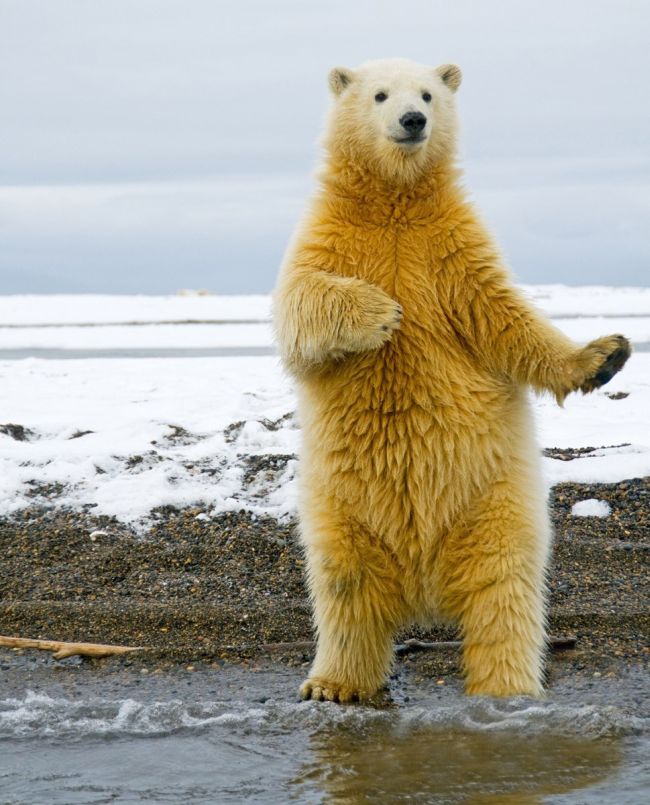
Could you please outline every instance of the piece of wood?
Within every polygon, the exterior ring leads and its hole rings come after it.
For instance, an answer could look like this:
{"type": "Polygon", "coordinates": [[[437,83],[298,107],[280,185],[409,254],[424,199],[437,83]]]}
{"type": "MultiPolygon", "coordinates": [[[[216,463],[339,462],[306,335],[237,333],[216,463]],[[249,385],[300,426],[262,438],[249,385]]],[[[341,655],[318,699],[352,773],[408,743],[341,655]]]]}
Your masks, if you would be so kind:
{"type": "MultiPolygon", "coordinates": [[[[462,646],[462,641],[439,641],[433,642],[421,641],[417,639],[409,639],[396,646],[396,654],[399,656],[415,652],[444,649],[460,649],[462,646]]],[[[560,651],[575,648],[577,641],[577,637],[573,635],[550,637],[548,640],[548,645],[551,651],[560,651]]]]}
{"type": "Polygon", "coordinates": [[[54,659],[61,659],[78,655],[98,658],[123,654],[131,652],[144,650],[144,647],[131,647],[105,644],[70,642],[24,638],[16,637],[0,636],[0,646],[11,648],[28,648],[52,651],[54,659]]]}
{"type": "Polygon", "coordinates": [[[395,647],[395,653],[399,656],[403,656],[404,654],[426,651],[448,649],[459,649],[463,646],[461,641],[436,641],[432,642],[415,639],[408,639],[395,647]]]}
{"type": "MultiPolygon", "coordinates": [[[[78,655],[98,658],[125,654],[130,652],[143,651],[147,647],[133,647],[103,644],[68,642],[15,637],[0,636],[0,647],[17,648],[28,648],[52,651],[56,660],[78,655]]],[[[394,648],[398,656],[419,652],[449,649],[459,650],[462,646],[462,641],[423,641],[416,639],[408,639],[394,648]]],[[[263,644],[256,646],[239,647],[229,646],[230,650],[256,649],[272,653],[297,650],[313,651],[316,645],[314,641],[298,641],[263,644]]],[[[548,643],[551,651],[560,651],[575,648],[577,637],[571,635],[550,637],[548,643]]]]}

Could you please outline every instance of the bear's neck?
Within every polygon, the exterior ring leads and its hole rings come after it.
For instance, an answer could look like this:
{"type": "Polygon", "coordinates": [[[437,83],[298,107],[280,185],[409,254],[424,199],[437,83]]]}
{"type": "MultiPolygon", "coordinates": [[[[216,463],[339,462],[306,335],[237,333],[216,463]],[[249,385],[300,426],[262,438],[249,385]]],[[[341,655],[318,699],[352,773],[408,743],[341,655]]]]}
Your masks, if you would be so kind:
{"type": "Polygon", "coordinates": [[[406,214],[411,207],[424,214],[443,213],[445,208],[459,201],[464,196],[460,182],[461,173],[451,158],[426,167],[402,179],[386,176],[369,165],[338,155],[329,154],[319,178],[324,194],[357,207],[373,218],[387,214],[394,215],[397,209],[406,214]]]}

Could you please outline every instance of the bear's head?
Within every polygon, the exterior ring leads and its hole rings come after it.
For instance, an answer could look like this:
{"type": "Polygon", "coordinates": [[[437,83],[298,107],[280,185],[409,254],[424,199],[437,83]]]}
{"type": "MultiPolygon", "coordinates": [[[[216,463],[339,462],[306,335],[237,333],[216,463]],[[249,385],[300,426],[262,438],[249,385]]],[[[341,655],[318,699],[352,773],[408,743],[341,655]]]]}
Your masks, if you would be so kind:
{"type": "Polygon", "coordinates": [[[457,119],[454,95],[461,82],[461,71],[456,65],[448,64],[435,68],[400,59],[369,61],[356,69],[334,68],[329,75],[329,85],[334,98],[325,144],[333,158],[340,157],[360,167],[366,172],[378,172],[383,179],[400,184],[412,184],[435,165],[453,158],[457,137],[457,119]]]}

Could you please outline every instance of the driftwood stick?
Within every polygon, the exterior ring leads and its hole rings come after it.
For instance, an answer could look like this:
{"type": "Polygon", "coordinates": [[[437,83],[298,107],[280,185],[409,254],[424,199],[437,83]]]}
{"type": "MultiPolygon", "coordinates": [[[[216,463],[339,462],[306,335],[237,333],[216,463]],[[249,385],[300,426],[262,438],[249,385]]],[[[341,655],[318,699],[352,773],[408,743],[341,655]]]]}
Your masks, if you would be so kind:
{"type": "MultiPolygon", "coordinates": [[[[416,652],[450,648],[459,649],[462,647],[462,641],[440,641],[432,642],[422,641],[415,639],[409,639],[396,646],[396,653],[398,656],[416,652]]],[[[574,648],[577,642],[577,637],[573,635],[567,636],[558,636],[548,638],[548,645],[550,650],[555,652],[574,648]]]]}
{"type": "MultiPolygon", "coordinates": [[[[402,656],[406,654],[427,651],[449,649],[460,649],[463,641],[439,641],[431,642],[414,639],[408,639],[396,646],[395,651],[398,656],[402,656]]],[[[284,642],[264,644],[256,647],[270,653],[277,653],[290,650],[314,650],[316,645],[315,641],[299,641],[297,642],[284,642]]],[[[577,637],[573,635],[549,637],[548,644],[552,651],[560,651],[574,648],[577,642],[577,637]]],[[[251,649],[256,648],[251,645],[251,649]]]]}
{"type": "Polygon", "coordinates": [[[97,658],[123,654],[135,651],[141,651],[145,647],[132,647],[113,645],[90,643],[69,642],[35,639],[16,637],[0,636],[0,646],[11,648],[28,648],[52,651],[54,659],[62,659],[77,655],[97,658]]]}
{"type": "MultiPolygon", "coordinates": [[[[76,655],[99,658],[146,650],[146,647],[134,647],[104,644],[56,641],[4,636],[0,636],[0,647],[15,648],[26,648],[52,651],[54,659],[62,659],[76,655]]],[[[459,650],[462,646],[462,641],[439,641],[431,642],[414,639],[408,639],[395,647],[396,655],[401,656],[411,653],[449,649],[459,650]]],[[[228,646],[232,650],[259,650],[271,653],[296,650],[313,651],[316,645],[314,641],[298,641],[296,642],[283,642],[244,646],[228,646]]],[[[560,651],[574,648],[578,639],[574,635],[550,637],[548,643],[550,651],[560,651]]]]}
{"type": "Polygon", "coordinates": [[[454,649],[460,649],[462,646],[462,641],[436,641],[432,642],[426,641],[422,641],[418,639],[408,639],[395,647],[395,652],[399,657],[407,654],[433,650],[454,649]]]}

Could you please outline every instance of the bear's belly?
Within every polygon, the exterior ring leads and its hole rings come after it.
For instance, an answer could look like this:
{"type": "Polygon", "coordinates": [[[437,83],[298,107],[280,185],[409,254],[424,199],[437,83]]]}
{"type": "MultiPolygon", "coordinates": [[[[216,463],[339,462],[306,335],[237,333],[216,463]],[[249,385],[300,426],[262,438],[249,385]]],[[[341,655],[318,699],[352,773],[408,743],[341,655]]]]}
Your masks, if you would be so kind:
{"type": "Polygon", "coordinates": [[[376,352],[357,357],[339,365],[336,370],[304,384],[301,408],[305,459],[303,471],[308,490],[318,484],[321,494],[331,497],[331,503],[364,522],[374,531],[411,530],[420,533],[448,527],[496,475],[511,451],[512,427],[522,396],[512,386],[482,372],[462,353],[430,344],[425,351],[406,350],[404,337],[376,352]]]}

